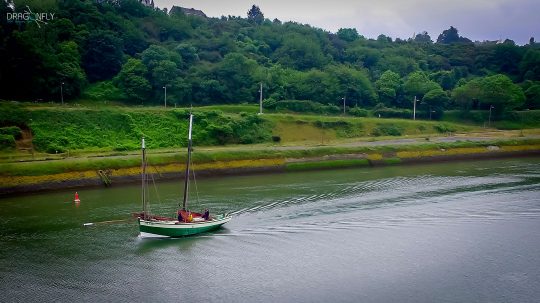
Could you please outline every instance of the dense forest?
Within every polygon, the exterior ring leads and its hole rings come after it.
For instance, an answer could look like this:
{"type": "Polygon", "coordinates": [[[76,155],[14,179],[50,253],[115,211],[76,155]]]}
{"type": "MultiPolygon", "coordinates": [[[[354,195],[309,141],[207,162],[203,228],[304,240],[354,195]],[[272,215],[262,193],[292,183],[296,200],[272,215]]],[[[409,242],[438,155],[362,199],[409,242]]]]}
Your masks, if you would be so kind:
{"type": "Polygon", "coordinates": [[[59,101],[61,90],[66,101],[76,99],[117,101],[137,105],[163,104],[165,89],[169,104],[198,105],[258,102],[259,86],[262,82],[266,107],[285,102],[292,104],[317,104],[330,109],[345,103],[351,110],[363,108],[410,109],[415,96],[419,101],[418,106],[439,116],[446,109],[492,109],[498,114],[515,109],[540,109],[540,45],[531,38],[529,44],[519,47],[512,40],[475,42],[459,35],[458,29],[451,27],[433,39],[426,31],[406,40],[381,35],[376,39],[367,39],[355,29],[343,28],[336,33],[293,22],[266,19],[263,12],[256,6],[246,8],[246,17],[228,16],[213,18],[185,14],[180,8],[162,9],[147,7],[134,0],[19,0],[0,1],[0,15],[22,11],[28,6],[34,11],[54,13],[54,19],[46,22],[12,22],[6,18],[0,18],[0,99],[46,102],[59,101]]]}

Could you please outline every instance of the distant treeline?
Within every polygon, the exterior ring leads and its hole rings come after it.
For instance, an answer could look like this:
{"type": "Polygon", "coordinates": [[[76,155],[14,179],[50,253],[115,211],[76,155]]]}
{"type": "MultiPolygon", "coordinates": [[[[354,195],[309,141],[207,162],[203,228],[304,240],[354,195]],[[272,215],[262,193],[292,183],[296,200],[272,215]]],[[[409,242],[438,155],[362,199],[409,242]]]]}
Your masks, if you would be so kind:
{"type": "Polygon", "coordinates": [[[411,108],[414,97],[419,101],[418,107],[438,114],[445,109],[492,109],[495,115],[511,109],[536,109],[540,107],[540,46],[532,37],[528,45],[519,46],[510,40],[495,42],[474,42],[460,36],[456,28],[451,27],[439,35],[435,43],[426,31],[406,40],[381,35],[376,39],[366,39],[356,29],[344,28],[334,34],[308,25],[266,19],[258,7],[252,6],[245,18],[232,16],[217,18],[185,15],[181,9],[167,11],[146,7],[134,0],[103,1],[89,0],[0,1],[0,15],[23,11],[27,5],[37,12],[54,13],[54,19],[45,24],[33,22],[12,22],[0,17],[0,84],[0,100],[60,101],[61,91],[65,99],[114,100],[132,104],[163,104],[165,87],[169,104],[188,105],[258,102],[259,84],[263,83],[264,100],[271,103],[286,100],[311,100],[334,110],[345,101],[347,107],[411,108]]]}

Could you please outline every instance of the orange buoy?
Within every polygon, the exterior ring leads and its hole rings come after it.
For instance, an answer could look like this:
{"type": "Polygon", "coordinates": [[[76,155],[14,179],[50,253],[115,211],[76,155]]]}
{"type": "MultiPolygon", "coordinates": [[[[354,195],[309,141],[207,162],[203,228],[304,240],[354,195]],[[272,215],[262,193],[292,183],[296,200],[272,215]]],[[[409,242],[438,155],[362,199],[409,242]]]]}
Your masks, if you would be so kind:
{"type": "Polygon", "coordinates": [[[75,202],[77,203],[80,202],[79,196],[77,191],[75,194],[74,201],[75,202]]]}

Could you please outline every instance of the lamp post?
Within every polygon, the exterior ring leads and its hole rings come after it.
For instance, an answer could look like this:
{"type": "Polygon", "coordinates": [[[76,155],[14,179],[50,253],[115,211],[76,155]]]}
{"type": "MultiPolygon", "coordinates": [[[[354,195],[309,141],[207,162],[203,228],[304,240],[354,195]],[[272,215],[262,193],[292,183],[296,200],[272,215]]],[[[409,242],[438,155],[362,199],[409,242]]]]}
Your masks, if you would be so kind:
{"type": "Polygon", "coordinates": [[[415,120],[416,110],[416,104],[417,100],[416,96],[414,96],[413,105],[413,120],[415,120]]]}
{"type": "Polygon", "coordinates": [[[490,105],[489,111],[488,126],[489,127],[491,127],[491,119],[492,109],[496,108],[492,105],[490,105]]]}
{"type": "Polygon", "coordinates": [[[61,103],[62,107],[64,105],[63,92],[63,88],[64,82],[61,82],[61,103]]]}
{"type": "Polygon", "coordinates": [[[343,102],[343,113],[345,116],[346,110],[346,96],[345,96],[342,98],[343,102]]]}
{"type": "Polygon", "coordinates": [[[167,105],[167,93],[166,86],[163,86],[164,90],[164,106],[166,109],[167,105]]]}
{"type": "Polygon", "coordinates": [[[521,116],[521,126],[520,137],[523,137],[524,136],[523,132],[524,124],[524,115],[526,111],[529,111],[529,109],[525,109],[525,112],[522,112],[520,116],[521,116]]]}
{"type": "Polygon", "coordinates": [[[263,99],[263,91],[262,82],[260,82],[260,87],[259,91],[260,95],[259,98],[259,102],[260,108],[259,115],[263,113],[262,103],[263,99]]]}

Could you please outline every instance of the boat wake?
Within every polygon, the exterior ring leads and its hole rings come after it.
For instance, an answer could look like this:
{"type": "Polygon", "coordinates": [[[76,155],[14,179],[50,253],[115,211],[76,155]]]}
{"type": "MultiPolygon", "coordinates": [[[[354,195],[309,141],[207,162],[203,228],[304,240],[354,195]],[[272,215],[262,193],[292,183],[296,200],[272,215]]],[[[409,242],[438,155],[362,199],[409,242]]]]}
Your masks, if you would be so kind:
{"type": "Polygon", "coordinates": [[[374,228],[385,229],[406,225],[458,224],[480,220],[485,221],[517,218],[540,218],[540,208],[533,206],[538,204],[537,193],[540,189],[540,183],[531,183],[525,176],[503,175],[487,177],[456,176],[452,177],[440,177],[428,175],[412,177],[399,177],[376,180],[338,184],[328,184],[333,191],[324,192],[325,186],[316,189],[322,192],[305,194],[287,199],[264,200],[249,208],[243,208],[233,213],[238,219],[229,227],[236,232],[226,235],[240,235],[321,232],[334,232],[340,230],[370,229],[374,228]],[[517,199],[523,202],[520,208],[506,202],[517,199]],[[485,198],[492,195],[493,199],[485,198]]]}

